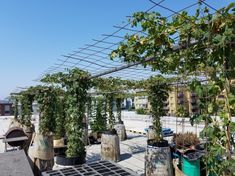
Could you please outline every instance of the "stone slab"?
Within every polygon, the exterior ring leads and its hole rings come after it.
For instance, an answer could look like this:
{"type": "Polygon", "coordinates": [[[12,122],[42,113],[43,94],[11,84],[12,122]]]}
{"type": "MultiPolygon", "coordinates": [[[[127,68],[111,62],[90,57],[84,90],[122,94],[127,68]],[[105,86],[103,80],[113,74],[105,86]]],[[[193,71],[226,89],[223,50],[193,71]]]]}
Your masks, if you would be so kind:
{"type": "Polygon", "coordinates": [[[19,150],[17,151],[13,151],[4,153],[0,153],[0,175],[3,176],[33,176],[33,172],[32,171],[28,160],[26,155],[25,154],[24,150],[19,150]]]}

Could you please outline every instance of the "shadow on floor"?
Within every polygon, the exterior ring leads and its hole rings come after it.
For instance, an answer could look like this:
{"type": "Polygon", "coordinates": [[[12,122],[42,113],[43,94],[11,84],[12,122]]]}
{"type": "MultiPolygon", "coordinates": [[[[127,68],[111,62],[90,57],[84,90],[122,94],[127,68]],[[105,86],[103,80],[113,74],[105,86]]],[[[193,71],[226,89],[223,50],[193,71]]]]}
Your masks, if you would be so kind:
{"type": "Polygon", "coordinates": [[[86,159],[86,163],[89,163],[101,160],[101,155],[99,154],[92,153],[88,155],[87,155],[86,159]]]}
{"type": "Polygon", "coordinates": [[[120,162],[121,161],[128,159],[133,155],[129,153],[123,153],[125,154],[121,154],[120,158],[120,162]]]}
{"type": "Polygon", "coordinates": [[[144,137],[144,135],[127,135],[127,139],[125,140],[131,140],[132,139],[144,137]]]}
{"type": "Polygon", "coordinates": [[[141,146],[129,146],[129,147],[132,152],[132,154],[136,154],[145,152],[146,148],[141,146]]]}

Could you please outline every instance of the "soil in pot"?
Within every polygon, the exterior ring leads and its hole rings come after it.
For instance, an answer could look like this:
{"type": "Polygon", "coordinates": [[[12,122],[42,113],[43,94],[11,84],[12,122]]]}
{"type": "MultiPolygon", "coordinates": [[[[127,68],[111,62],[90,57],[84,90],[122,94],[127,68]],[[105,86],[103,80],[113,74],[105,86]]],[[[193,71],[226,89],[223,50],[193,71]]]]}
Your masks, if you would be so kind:
{"type": "Polygon", "coordinates": [[[111,130],[102,132],[102,134],[108,134],[113,135],[117,135],[117,131],[114,129],[111,130]]]}
{"type": "Polygon", "coordinates": [[[148,141],[147,139],[147,144],[151,146],[158,147],[168,147],[169,145],[167,140],[157,141],[153,139],[149,139],[148,141]]]}
{"type": "Polygon", "coordinates": [[[86,161],[85,159],[86,155],[85,153],[84,156],[71,157],[67,157],[64,155],[60,155],[56,156],[56,164],[61,165],[67,166],[78,165],[84,164],[86,161]]]}

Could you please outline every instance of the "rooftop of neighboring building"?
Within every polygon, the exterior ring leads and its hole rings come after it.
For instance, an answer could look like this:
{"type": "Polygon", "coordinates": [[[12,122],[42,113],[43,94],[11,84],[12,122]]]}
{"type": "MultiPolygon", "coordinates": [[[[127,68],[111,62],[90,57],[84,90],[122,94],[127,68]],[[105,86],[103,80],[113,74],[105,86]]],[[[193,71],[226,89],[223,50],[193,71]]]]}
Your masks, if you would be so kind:
{"type": "Polygon", "coordinates": [[[0,100],[0,104],[11,104],[13,103],[9,100],[0,100]]]}

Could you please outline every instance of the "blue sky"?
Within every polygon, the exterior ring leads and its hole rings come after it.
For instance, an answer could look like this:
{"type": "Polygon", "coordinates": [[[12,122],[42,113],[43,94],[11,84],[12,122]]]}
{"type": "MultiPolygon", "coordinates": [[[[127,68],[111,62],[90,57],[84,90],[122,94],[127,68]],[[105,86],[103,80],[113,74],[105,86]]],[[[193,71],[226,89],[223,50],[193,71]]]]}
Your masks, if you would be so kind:
{"type": "MultiPolygon", "coordinates": [[[[57,62],[56,60],[60,58],[62,54],[66,54],[75,50],[79,47],[83,47],[86,44],[92,43],[92,39],[102,39],[101,34],[106,33],[111,33],[116,30],[111,26],[116,25],[122,25],[122,21],[126,21],[126,17],[136,11],[144,11],[153,5],[147,0],[0,0],[0,80],[0,99],[6,98],[17,86],[23,87],[36,84],[33,80],[39,76],[43,71],[57,62]]],[[[180,9],[196,1],[197,0],[165,0],[163,5],[175,10],[180,9]]],[[[207,2],[217,8],[221,7],[233,1],[229,0],[208,0],[207,2]]],[[[157,7],[153,9],[163,14],[170,14],[166,10],[157,7]]]]}

